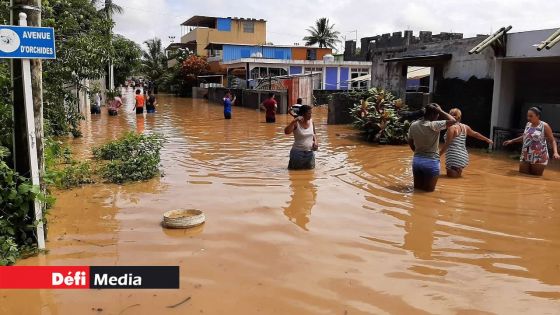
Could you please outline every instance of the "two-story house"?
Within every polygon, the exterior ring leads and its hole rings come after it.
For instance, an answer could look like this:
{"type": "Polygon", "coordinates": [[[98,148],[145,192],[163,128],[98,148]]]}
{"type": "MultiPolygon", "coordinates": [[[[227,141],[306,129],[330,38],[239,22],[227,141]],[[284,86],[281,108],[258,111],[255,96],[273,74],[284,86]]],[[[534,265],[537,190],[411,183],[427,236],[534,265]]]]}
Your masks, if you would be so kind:
{"type": "Polygon", "coordinates": [[[208,44],[214,42],[238,44],[245,44],[262,45],[266,44],[266,21],[262,19],[258,19],[231,17],[221,17],[193,16],[180,25],[187,28],[187,33],[181,37],[181,43],[200,56],[208,56],[206,48],[208,44]]]}

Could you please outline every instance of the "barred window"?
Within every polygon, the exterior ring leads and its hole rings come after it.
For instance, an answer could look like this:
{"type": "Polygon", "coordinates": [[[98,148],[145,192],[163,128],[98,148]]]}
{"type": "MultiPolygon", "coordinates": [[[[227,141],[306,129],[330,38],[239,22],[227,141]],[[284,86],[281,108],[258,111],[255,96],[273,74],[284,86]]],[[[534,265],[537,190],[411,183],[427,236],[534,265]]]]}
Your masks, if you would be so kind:
{"type": "Polygon", "coordinates": [[[244,21],[243,24],[243,31],[246,33],[254,33],[254,22],[252,21],[244,21]]]}

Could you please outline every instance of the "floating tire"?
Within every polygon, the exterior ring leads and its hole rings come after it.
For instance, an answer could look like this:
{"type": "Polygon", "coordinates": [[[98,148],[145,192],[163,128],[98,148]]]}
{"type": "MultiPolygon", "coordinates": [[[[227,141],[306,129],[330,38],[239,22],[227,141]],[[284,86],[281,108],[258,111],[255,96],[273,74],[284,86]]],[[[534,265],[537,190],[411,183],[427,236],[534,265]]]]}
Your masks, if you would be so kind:
{"type": "Polygon", "coordinates": [[[165,228],[178,229],[184,229],[199,226],[205,222],[205,216],[203,212],[199,210],[193,209],[189,209],[185,210],[173,210],[165,212],[163,216],[163,225],[165,228]]]}

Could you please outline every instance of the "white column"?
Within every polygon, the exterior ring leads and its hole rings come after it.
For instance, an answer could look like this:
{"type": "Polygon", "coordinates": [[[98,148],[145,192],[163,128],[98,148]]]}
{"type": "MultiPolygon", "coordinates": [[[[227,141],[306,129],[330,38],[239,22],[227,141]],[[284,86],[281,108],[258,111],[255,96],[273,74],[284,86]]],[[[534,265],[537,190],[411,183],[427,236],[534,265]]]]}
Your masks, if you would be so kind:
{"type": "Polygon", "coordinates": [[[340,66],[337,66],[337,90],[341,89],[340,88],[340,70],[341,70],[340,66]]]}
{"type": "Polygon", "coordinates": [[[490,135],[490,139],[493,139],[494,127],[498,125],[499,116],[500,112],[501,94],[502,78],[502,73],[503,61],[500,59],[495,59],[494,79],[492,103],[491,118],[490,135]]]}

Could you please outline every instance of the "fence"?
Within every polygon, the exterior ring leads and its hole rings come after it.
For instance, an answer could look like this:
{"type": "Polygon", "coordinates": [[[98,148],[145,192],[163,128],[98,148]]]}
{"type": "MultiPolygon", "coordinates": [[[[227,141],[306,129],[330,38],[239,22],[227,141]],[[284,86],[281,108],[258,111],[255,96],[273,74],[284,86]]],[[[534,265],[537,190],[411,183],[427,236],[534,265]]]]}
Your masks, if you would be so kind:
{"type": "Polygon", "coordinates": [[[288,109],[288,95],[287,91],[256,90],[236,89],[214,87],[216,88],[208,88],[208,100],[217,103],[221,103],[225,94],[229,89],[236,98],[236,102],[232,105],[237,106],[255,109],[259,108],[261,102],[265,100],[270,92],[274,92],[278,107],[277,113],[282,114],[286,114],[288,109]]]}

